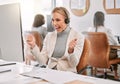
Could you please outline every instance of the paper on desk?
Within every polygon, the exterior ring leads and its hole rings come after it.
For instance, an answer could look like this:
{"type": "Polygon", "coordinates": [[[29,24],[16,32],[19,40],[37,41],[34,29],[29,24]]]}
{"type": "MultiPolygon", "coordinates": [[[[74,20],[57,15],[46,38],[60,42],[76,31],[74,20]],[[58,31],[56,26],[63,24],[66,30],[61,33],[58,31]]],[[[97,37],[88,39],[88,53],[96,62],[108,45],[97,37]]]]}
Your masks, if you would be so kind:
{"type": "Polygon", "coordinates": [[[68,83],[66,82],[77,80],[78,79],[79,81],[79,77],[77,77],[75,73],[63,71],[54,70],[46,68],[39,68],[39,69],[24,73],[21,74],[27,76],[38,78],[39,78],[49,81],[50,83],[59,84],[68,83]]]}
{"type": "Polygon", "coordinates": [[[41,75],[47,72],[43,70],[45,69],[41,68],[36,68],[38,69],[34,69],[31,71],[22,73],[20,74],[24,76],[31,77],[41,79],[41,75]]]}
{"type": "MultiPolygon", "coordinates": [[[[37,82],[41,80],[39,79],[37,79],[25,77],[20,78],[22,77],[18,77],[10,80],[1,82],[0,84],[34,84],[32,83],[37,82]]],[[[35,83],[35,84],[36,84],[37,83],[35,83]]],[[[40,84],[41,84],[41,83],[40,82],[40,84]]]]}

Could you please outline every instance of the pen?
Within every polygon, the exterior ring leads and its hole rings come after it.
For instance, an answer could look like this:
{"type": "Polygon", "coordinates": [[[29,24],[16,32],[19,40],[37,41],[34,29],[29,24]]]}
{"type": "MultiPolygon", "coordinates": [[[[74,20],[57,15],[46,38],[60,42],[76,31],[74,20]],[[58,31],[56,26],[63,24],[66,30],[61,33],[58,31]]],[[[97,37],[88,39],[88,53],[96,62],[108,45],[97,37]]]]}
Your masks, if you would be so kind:
{"type": "Polygon", "coordinates": [[[0,71],[0,73],[10,72],[12,70],[10,69],[8,70],[0,71]]]}
{"type": "Polygon", "coordinates": [[[0,64],[0,66],[4,66],[11,65],[15,65],[17,63],[7,63],[5,64],[0,64]]]}

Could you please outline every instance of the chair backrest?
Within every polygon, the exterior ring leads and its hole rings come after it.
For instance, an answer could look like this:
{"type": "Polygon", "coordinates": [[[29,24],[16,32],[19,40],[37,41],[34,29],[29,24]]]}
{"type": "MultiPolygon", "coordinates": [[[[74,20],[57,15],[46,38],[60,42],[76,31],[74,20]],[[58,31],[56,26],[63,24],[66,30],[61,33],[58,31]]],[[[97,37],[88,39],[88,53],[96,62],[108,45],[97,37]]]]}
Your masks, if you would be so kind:
{"type": "Polygon", "coordinates": [[[85,34],[86,38],[90,41],[90,50],[88,58],[88,64],[92,66],[92,67],[101,68],[109,68],[110,67],[109,62],[109,58],[110,48],[106,34],[102,32],[88,32],[85,34]]]}
{"type": "MultiPolygon", "coordinates": [[[[90,43],[89,45],[89,40],[87,39],[85,39],[83,51],[78,65],[77,66],[77,72],[79,73],[80,70],[84,69],[87,65],[87,61],[89,53],[89,49],[91,49],[89,47],[90,43]]],[[[84,72],[83,74],[85,74],[84,72]]]]}
{"type": "Polygon", "coordinates": [[[40,52],[41,51],[43,43],[42,38],[39,32],[35,31],[31,31],[31,33],[34,37],[36,41],[37,46],[40,48],[40,52]]]}

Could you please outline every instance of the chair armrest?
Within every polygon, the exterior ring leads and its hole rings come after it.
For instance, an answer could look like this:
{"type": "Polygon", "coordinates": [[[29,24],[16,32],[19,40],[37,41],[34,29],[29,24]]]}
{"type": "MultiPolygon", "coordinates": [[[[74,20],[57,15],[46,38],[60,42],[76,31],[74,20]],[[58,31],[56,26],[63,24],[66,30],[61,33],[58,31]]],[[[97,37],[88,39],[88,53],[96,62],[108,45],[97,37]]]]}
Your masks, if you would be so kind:
{"type": "Polygon", "coordinates": [[[108,62],[111,64],[120,64],[120,58],[115,58],[117,59],[113,59],[108,62]]]}
{"type": "Polygon", "coordinates": [[[110,45],[110,48],[115,49],[120,49],[120,45],[110,45]]]}
{"type": "Polygon", "coordinates": [[[79,71],[78,70],[78,74],[82,74],[87,68],[87,66],[83,68],[79,71]]]}

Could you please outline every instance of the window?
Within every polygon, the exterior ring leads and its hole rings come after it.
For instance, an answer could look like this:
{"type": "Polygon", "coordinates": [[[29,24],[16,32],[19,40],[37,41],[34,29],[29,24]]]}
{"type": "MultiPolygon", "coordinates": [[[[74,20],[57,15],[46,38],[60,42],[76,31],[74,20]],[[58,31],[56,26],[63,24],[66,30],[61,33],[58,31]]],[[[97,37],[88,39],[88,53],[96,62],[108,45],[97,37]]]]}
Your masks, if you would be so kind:
{"type": "Polygon", "coordinates": [[[103,2],[104,8],[107,14],[120,14],[120,0],[104,0],[103,2]]]}
{"type": "Polygon", "coordinates": [[[90,0],[70,0],[70,8],[73,14],[78,16],[82,16],[86,14],[89,8],[90,4],[90,0]]]}

